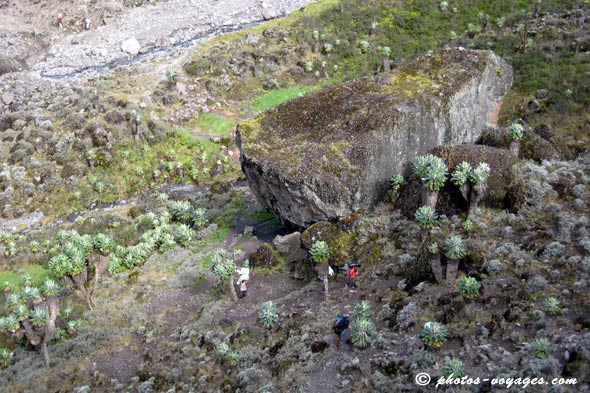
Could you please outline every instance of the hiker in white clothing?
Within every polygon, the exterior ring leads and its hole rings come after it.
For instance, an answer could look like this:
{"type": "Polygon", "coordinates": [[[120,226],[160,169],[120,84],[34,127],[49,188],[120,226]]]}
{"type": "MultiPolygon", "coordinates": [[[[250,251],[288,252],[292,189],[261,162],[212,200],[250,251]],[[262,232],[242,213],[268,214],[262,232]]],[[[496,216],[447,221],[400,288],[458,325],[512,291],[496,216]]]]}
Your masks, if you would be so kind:
{"type": "Polygon", "coordinates": [[[246,296],[247,292],[247,286],[249,279],[249,274],[250,270],[249,265],[249,260],[245,260],[242,266],[238,271],[238,280],[236,284],[238,285],[239,289],[240,298],[242,298],[246,296]]]}

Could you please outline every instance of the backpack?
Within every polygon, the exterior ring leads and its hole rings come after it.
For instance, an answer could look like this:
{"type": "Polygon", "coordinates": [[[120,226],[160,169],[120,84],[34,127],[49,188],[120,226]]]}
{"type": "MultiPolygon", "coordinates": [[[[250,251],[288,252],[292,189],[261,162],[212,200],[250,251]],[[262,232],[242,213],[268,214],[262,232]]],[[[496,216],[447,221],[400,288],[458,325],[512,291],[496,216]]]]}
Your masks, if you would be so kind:
{"type": "Polygon", "coordinates": [[[356,267],[351,267],[349,270],[348,275],[350,279],[355,279],[357,276],[357,271],[356,267]]]}
{"type": "Polygon", "coordinates": [[[347,316],[340,316],[336,318],[336,319],[333,326],[333,330],[338,334],[348,328],[349,324],[349,320],[347,316]]]}

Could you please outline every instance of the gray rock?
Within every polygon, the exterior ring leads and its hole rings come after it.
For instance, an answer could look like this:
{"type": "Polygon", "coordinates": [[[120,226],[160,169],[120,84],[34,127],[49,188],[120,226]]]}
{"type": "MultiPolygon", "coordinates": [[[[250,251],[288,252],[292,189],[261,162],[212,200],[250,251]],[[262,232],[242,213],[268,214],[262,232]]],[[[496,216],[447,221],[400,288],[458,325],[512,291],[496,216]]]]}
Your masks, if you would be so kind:
{"type": "Polygon", "coordinates": [[[140,42],[139,44],[138,40],[134,37],[124,41],[121,45],[121,50],[133,56],[137,55],[138,54],[141,47],[140,42]]]}
{"type": "Polygon", "coordinates": [[[291,101],[239,126],[237,136],[241,163],[252,190],[262,205],[285,220],[303,228],[314,222],[344,217],[359,209],[371,207],[384,197],[392,173],[402,171],[404,164],[435,145],[473,143],[487,124],[495,122],[502,97],[511,88],[512,68],[492,52],[451,49],[434,56],[426,56],[382,76],[365,78],[330,87],[291,101]]]}
{"type": "Polygon", "coordinates": [[[301,246],[301,232],[293,232],[293,233],[283,236],[278,235],[274,238],[273,243],[277,251],[283,254],[288,255],[288,262],[293,262],[300,261],[306,258],[307,253],[301,246]]]}
{"type": "Polygon", "coordinates": [[[10,92],[6,92],[2,94],[1,98],[2,102],[6,105],[10,105],[14,100],[14,96],[10,92]]]}
{"type": "Polygon", "coordinates": [[[283,13],[278,9],[274,7],[267,7],[269,8],[264,8],[262,11],[262,15],[264,19],[265,20],[269,20],[277,18],[283,16],[283,13]]]}
{"type": "Polygon", "coordinates": [[[245,387],[258,382],[263,379],[267,378],[271,375],[265,370],[261,370],[255,367],[253,367],[241,371],[238,373],[237,378],[240,387],[245,387]]]}

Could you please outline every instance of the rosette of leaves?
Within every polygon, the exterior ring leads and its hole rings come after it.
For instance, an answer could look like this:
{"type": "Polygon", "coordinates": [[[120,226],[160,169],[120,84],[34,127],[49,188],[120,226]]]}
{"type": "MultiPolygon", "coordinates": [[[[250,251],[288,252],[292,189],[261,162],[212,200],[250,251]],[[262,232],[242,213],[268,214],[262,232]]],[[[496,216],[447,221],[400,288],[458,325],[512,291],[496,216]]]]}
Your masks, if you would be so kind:
{"type": "Polygon", "coordinates": [[[69,335],[71,336],[75,334],[83,325],[83,320],[79,319],[77,320],[71,320],[66,323],[66,329],[69,335]]]}
{"type": "Polygon", "coordinates": [[[94,238],[94,246],[100,253],[105,255],[110,253],[115,247],[115,241],[109,236],[102,233],[98,233],[94,238]]]}
{"type": "Polygon", "coordinates": [[[196,208],[192,213],[191,219],[193,227],[200,228],[205,227],[208,223],[207,213],[206,209],[202,208],[196,208]]]}
{"type": "Polygon", "coordinates": [[[26,301],[31,302],[37,302],[41,300],[41,297],[40,292],[38,288],[27,285],[21,289],[20,298],[26,301]]]}
{"type": "Polygon", "coordinates": [[[116,255],[111,255],[108,262],[107,271],[111,274],[120,272],[125,270],[125,266],[122,263],[122,259],[116,255]]]}
{"type": "Polygon", "coordinates": [[[169,224],[171,221],[171,215],[169,211],[163,211],[158,217],[158,224],[156,225],[162,225],[169,224]]]}
{"type": "Polygon", "coordinates": [[[469,180],[475,185],[485,182],[489,176],[491,172],[490,166],[484,162],[480,162],[469,174],[469,180]]]}
{"type": "Polygon", "coordinates": [[[473,223],[471,219],[467,218],[462,224],[462,227],[465,231],[470,232],[472,229],[473,231],[473,223]]]}
{"type": "Polygon", "coordinates": [[[17,306],[16,305],[20,304],[24,301],[21,298],[20,294],[15,293],[11,293],[7,296],[6,300],[6,304],[9,308],[13,308],[17,306]]]}
{"type": "Polygon", "coordinates": [[[371,318],[373,313],[372,308],[370,304],[367,300],[364,300],[356,304],[351,314],[351,316],[353,320],[358,319],[369,319],[371,318]]]}
{"type": "Polygon", "coordinates": [[[64,254],[61,253],[54,256],[49,260],[48,264],[49,268],[54,275],[58,277],[62,277],[70,273],[73,269],[72,264],[69,258],[64,254]]]}
{"type": "Polygon", "coordinates": [[[327,242],[318,240],[313,243],[309,251],[311,257],[314,262],[318,263],[323,263],[329,259],[331,250],[327,242]]]}
{"type": "Polygon", "coordinates": [[[278,311],[274,302],[272,301],[266,301],[262,306],[259,315],[259,319],[262,326],[267,329],[272,329],[277,325],[279,317],[278,315],[278,311]]]}
{"type": "Polygon", "coordinates": [[[30,313],[30,317],[29,317],[33,326],[39,328],[43,327],[45,325],[47,318],[47,312],[45,306],[41,306],[43,307],[35,307],[30,313]]]}
{"type": "Polygon", "coordinates": [[[34,253],[36,253],[40,250],[41,246],[39,242],[34,240],[29,243],[29,250],[34,253]]]}
{"type": "Polygon", "coordinates": [[[221,360],[229,362],[231,364],[235,364],[238,362],[239,358],[238,354],[230,348],[228,344],[224,342],[219,342],[216,346],[215,352],[217,357],[221,360]]]}
{"type": "Polygon", "coordinates": [[[434,209],[430,206],[425,205],[421,207],[417,210],[415,214],[415,218],[419,225],[423,228],[428,230],[433,228],[437,224],[438,216],[434,209]]]}
{"type": "Polygon", "coordinates": [[[451,236],[445,241],[444,246],[445,254],[447,258],[455,260],[463,258],[466,254],[465,246],[462,238],[458,235],[451,236]]]}
{"type": "Polygon", "coordinates": [[[22,304],[18,304],[12,309],[12,313],[18,321],[22,321],[26,320],[29,316],[30,312],[26,305],[21,303],[22,304]]]}
{"type": "Polygon", "coordinates": [[[167,231],[163,231],[159,234],[158,239],[158,249],[160,252],[164,252],[168,251],[172,249],[176,246],[176,242],[173,234],[167,231]]]}
{"type": "Polygon", "coordinates": [[[448,169],[446,165],[443,160],[436,156],[432,161],[428,169],[422,178],[422,180],[427,189],[432,192],[439,191],[445,183],[448,169]]]}
{"type": "Polygon", "coordinates": [[[354,345],[363,348],[372,344],[372,340],[376,333],[376,328],[373,322],[368,319],[362,318],[353,320],[351,327],[351,340],[354,345]]]}
{"type": "Polygon", "coordinates": [[[438,158],[430,153],[425,155],[421,155],[416,158],[412,165],[412,171],[417,177],[421,178],[425,176],[429,168],[432,164],[432,162],[438,158]]]}
{"type": "Polygon", "coordinates": [[[177,154],[176,150],[173,148],[168,148],[165,152],[164,154],[166,158],[166,159],[170,160],[174,160],[176,158],[177,154]]]}
{"type": "Polygon", "coordinates": [[[97,153],[95,149],[92,148],[87,150],[84,153],[84,158],[88,160],[95,160],[97,156],[97,153]]]}
{"type": "MultiPolygon", "coordinates": [[[[161,192],[163,193],[159,193],[156,198],[156,202],[161,203],[165,203],[169,200],[169,196],[167,193],[161,192]]],[[[160,174],[158,172],[158,178],[160,174]]],[[[154,173],[154,177],[155,176],[156,174],[154,173]]]]}
{"type": "Polygon", "coordinates": [[[14,353],[9,350],[5,348],[0,348],[0,368],[6,368],[13,364],[13,357],[14,353]]]}
{"type": "Polygon", "coordinates": [[[213,272],[216,277],[221,280],[225,280],[226,279],[236,272],[236,267],[234,262],[230,259],[225,259],[221,262],[213,264],[213,272]]]}
{"type": "Polygon", "coordinates": [[[481,285],[474,277],[464,277],[459,283],[458,287],[459,291],[464,297],[469,298],[473,298],[478,296],[481,285]]]}
{"type": "Polygon", "coordinates": [[[359,42],[359,50],[361,54],[363,54],[367,53],[371,46],[370,42],[366,41],[367,40],[363,40],[359,42]]]}
{"type": "Polygon", "coordinates": [[[7,242],[15,240],[15,235],[11,232],[0,229],[0,243],[7,243],[7,242]]]}
{"type": "Polygon", "coordinates": [[[515,140],[519,140],[523,138],[524,134],[524,129],[522,125],[518,123],[511,123],[508,128],[508,132],[511,139],[515,140]]]}
{"type": "Polygon", "coordinates": [[[17,245],[15,241],[7,241],[9,242],[5,243],[4,250],[4,255],[8,257],[11,256],[15,255],[17,251],[17,245]]]}
{"type": "Polygon", "coordinates": [[[157,230],[152,229],[143,233],[140,237],[140,244],[142,244],[144,248],[145,249],[149,251],[149,253],[153,252],[157,247],[158,239],[159,241],[159,236],[156,231],[157,230]]]}
{"type": "Polygon", "coordinates": [[[175,238],[177,243],[182,246],[187,246],[190,242],[192,239],[193,230],[187,225],[185,224],[179,224],[175,229],[175,238]]]}
{"type": "Polygon", "coordinates": [[[431,242],[427,247],[429,253],[434,254],[438,253],[439,251],[439,247],[437,242],[431,242]]]}
{"type": "Polygon", "coordinates": [[[0,330],[7,332],[12,333],[16,331],[20,328],[20,324],[19,321],[15,315],[11,314],[0,318],[0,330]]]}
{"type": "Polygon", "coordinates": [[[56,294],[59,290],[59,284],[54,281],[50,278],[47,278],[41,285],[41,293],[45,296],[52,296],[56,294]]]}
{"type": "Polygon", "coordinates": [[[59,230],[55,236],[55,241],[62,244],[67,241],[72,241],[75,237],[79,236],[79,233],[75,230],[59,230]]]}
{"type": "Polygon", "coordinates": [[[554,297],[549,297],[544,300],[543,306],[544,304],[544,310],[553,315],[555,315],[561,313],[561,309],[559,300],[554,297]]]}
{"type": "Polygon", "coordinates": [[[390,56],[392,52],[391,48],[387,46],[382,47],[378,48],[382,56],[382,61],[383,71],[388,73],[391,69],[390,62],[390,56]]]}
{"type": "Polygon", "coordinates": [[[193,207],[190,201],[186,200],[181,200],[177,201],[174,201],[170,207],[170,212],[174,220],[184,223],[190,223],[192,216],[193,211],[193,207]]]}
{"type": "Polygon", "coordinates": [[[451,176],[451,182],[456,185],[459,186],[463,185],[469,178],[472,171],[472,165],[464,161],[456,166],[451,176]]]}
{"type": "Polygon", "coordinates": [[[158,218],[156,214],[152,212],[149,212],[137,218],[136,225],[138,229],[144,228],[145,229],[151,229],[155,228],[158,224],[158,218]]]}
{"type": "Polygon", "coordinates": [[[454,379],[464,377],[465,373],[464,365],[462,361],[456,358],[451,358],[443,364],[442,371],[442,375],[446,377],[450,377],[454,379]]]}
{"type": "Polygon", "coordinates": [[[540,338],[535,340],[532,344],[532,348],[537,358],[546,358],[548,357],[551,350],[551,343],[545,338],[540,338]]]}
{"type": "Polygon", "coordinates": [[[448,335],[448,331],[445,326],[438,322],[428,322],[424,327],[421,333],[421,337],[425,344],[434,347],[441,347],[443,343],[447,340],[448,335]]]}
{"type": "Polygon", "coordinates": [[[147,253],[144,247],[138,247],[138,245],[128,247],[127,251],[125,255],[121,260],[121,264],[127,269],[132,267],[138,265],[142,264],[147,258],[147,253]]]}
{"type": "Polygon", "coordinates": [[[390,179],[390,182],[393,188],[399,188],[405,181],[405,180],[403,176],[401,173],[396,173],[392,175],[390,179]]]}

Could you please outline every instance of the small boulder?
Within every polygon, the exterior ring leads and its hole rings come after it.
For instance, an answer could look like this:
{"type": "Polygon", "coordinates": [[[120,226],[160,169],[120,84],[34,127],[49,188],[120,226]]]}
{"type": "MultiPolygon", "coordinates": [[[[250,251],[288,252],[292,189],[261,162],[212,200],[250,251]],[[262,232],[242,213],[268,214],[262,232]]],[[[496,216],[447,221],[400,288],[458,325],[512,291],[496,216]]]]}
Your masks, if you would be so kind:
{"type": "Polygon", "coordinates": [[[2,75],[13,72],[22,71],[24,67],[23,67],[21,63],[15,59],[2,56],[0,56],[0,75],[2,75]]]}
{"type": "Polygon", "coordinates": [[[10,105],[14,100],[14,95],[9,92],[4,92],[1,97],[2,102],[6,105],[10,105]]]}
{"type": "Polygon", "coordinates": [[[274,246],[277,251],[282,254],[287,255],[287,262],[293,262],[300,261],[305,259],[307,255],[306,251],[301,247],[301,232],[294,232],[284,236],[278,235],[274,238],[273,243],[274,246]]]}
{"type": "Polygon", "coordinates": [[[269,243],[264,243],[253,253],[248,258],[252,267],[272,267],[278,265],[279,261],[275,254],[276,252],[269,243]]]}
{"type": "Polygon", "coordinates": [[[141,46],[137,39],[134,37],[124,41],[121,45],[121,50],[131,55],[132,56],[136,56],[139,52],[141,46]]]}

